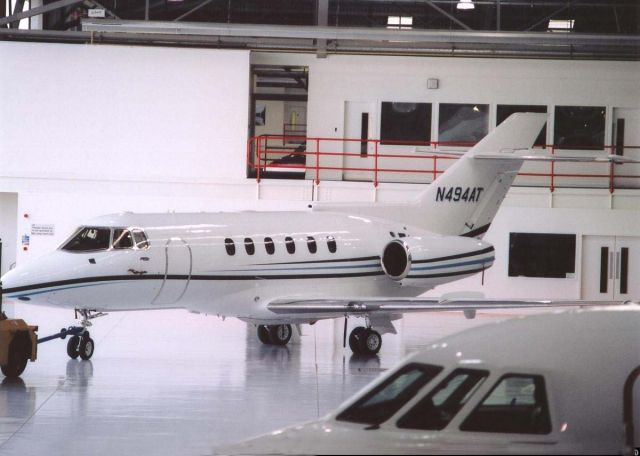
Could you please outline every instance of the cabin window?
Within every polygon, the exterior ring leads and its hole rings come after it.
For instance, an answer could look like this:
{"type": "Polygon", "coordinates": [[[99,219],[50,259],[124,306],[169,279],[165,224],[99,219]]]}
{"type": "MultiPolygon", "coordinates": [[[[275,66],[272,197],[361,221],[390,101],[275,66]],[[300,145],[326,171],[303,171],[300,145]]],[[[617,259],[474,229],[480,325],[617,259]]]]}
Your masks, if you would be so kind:
{"type": "Polygon", "coordinates": [[[335,418],[338,420],[373,425],[377,425],[386,421],[417,394],[421,389],[444,369],[440,366],[412,363],[403,367],[335,418]]]}
{"type": "Polygon", "coordinates": [[[397,421],[397,427],[405,429],[434,430],[440,430],[444,429],[479,387],[489,374],[487,371],[467,369],[456,369],[432,391],[397,421]]]}
{"type": "Polygon", "coordinates": [[[128,249],[133,248],[133,239],[130,231],[125,229],[115,229],[113,239],[113,249],[128,249]]]}
{"type": "Polygon", "coordinates": [[[556,148],[563,149],[594,150],[604,150],[605,124],[605,107],[563,106],[556,106],[554,120],[554,143],[556,148]]]}
{"type": "Polygon", "coordinates": [[[249,238],[244,238],[244,248],[247,252],[247,255],[252,255],[257,252],[256,251],[256,247],[253,243],[253,239],[249,238]]]}
{"type": "MultiPolygon", "coordinates": [[[[496,125],[499,125],[511,115],[515,113],[522,112],[543,113],[547,113],[547,106],[541,105],[497,105],[497,114],[496,125]]],[[[536,139],[534,143],[535,146],[543,147],[546,143],[546,136],[547,126],[545,125],[536,139]]]]}
{"type": "Polygon", "coordinates": [[[295,244],[294,240],[290,237],[286,237],[285,239],[285,243],[286,249],[289,254],[294,254],[295,252],[295,244]]]}
{"type": "Polygon", "coordinates": [[[481,140],[488,133],[489,115],[489,104],[448,104],[444,103],[439,105],[439,136],[438,141],[442,142],[465,143],[464,145],[472,145],[481,140]]]}
{"type": "Polygon", "coordinates": [[[225,246],[227,254],[231,256],[235,255],[235,246],[234,241],[230,238],[226,238],[225,241],[225,246]]]}
{"type": "Polygon", "coordinates": [[[270,255],[274,254],[275,250],[275,245],[273,239],[270,237],[265,237],[264,241],[266,253],[270,255]]]}
{"type": "Polygon", "coordinates": [[[138,229],[134,229],[133,232],[133,236],[134,242],[137,248],[140,249],[147,249],[149,246],[149,242],[145,234],[142,230],[138,229]]]}
{"type": "Polygon", "coordinates": [[[510,277],[566,278],[575,278],[576,241],[576,235],[572,234],[519,233],[510,233],[509,242],[509,258],[508,273],[510,277]]]}
{"type": "Polygon", "coordinates": [[[89,251],[107,250],[110,246],[111,228],[84,227],[65,244],[61,250],[78,252],[89,251]]]}
{"type": "Polygon", "coordinates": [[[431,135],[431,103],[423,103],[388,102],[382,102],[381,107],[381,121],[380,136],[382,145],[425,145],[430,141],[431,135]]]}
{"type": "Polygon", "coordinates": [[[315,254],[317,251],[317,246],[316,242],[314,238],[310,236],[308,236],[307,239],[307,244],[309,251],[311,254],[315,254]]]}
{"type": "Polygon", "coordinates": [[[337,249],[337,245],[334,237],[332,236],[328,236],[327,239],[327,243],[328,249],[330,253],[335,253],[337,249]]]}
{"type": "Polygon", "coordinates": [[[463,431],[503,433],[534,434],[547,434],[551,432],[551,424],[544,380],[542,376],[534,375],[520,375],[510,374],[502,377],[491,391],[466,419],[459,428],[463,431]]]}

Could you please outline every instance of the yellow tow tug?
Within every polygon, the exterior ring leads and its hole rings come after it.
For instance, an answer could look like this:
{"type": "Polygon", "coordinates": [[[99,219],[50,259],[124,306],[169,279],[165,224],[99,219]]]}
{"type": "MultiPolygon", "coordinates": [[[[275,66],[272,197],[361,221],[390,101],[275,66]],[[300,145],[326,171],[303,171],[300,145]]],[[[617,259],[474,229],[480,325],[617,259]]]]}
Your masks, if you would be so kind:
{"type": "Polygon", "coordinates": [[[6,315],[2,310],[2,287],[0,283],[0,368],[2,372],[6,377],[13,378],[20,376],[24,371],[29,360],[34,361],[37,359],[37,350],[38,340],[37,335],[38,327],[29,325],[24,320],[18,319],[8,319],[6,315]]]}

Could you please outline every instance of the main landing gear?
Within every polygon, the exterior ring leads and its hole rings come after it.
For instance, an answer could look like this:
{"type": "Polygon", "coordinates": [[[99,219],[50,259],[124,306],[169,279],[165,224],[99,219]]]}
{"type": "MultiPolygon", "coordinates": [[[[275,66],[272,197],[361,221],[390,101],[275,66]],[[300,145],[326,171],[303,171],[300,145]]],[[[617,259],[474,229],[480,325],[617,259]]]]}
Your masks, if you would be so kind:
{"type": "Polygon", "coordinates": [[[356,355],[372,356],[377,354],[380,350],[382,346],[382,336],[376,331],[369,327],[367,328],[361,326],[355,328],[350,334],[348,341],[352,352],[356,355]]]}
{"type": "Polygon", "coordinates": [[[292,335],[292,327],[288,324],[284,324],[282,325],[258,325],[257,330],[258,337],[261,342],[266,345],[284,346],[288,343],[292,335]]]}

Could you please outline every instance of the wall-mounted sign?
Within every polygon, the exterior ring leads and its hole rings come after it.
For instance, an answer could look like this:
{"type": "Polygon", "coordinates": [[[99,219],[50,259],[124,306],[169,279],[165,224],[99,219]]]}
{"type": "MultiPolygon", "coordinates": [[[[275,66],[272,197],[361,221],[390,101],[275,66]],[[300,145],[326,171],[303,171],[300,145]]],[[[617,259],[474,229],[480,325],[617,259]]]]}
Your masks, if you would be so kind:
{"type": "Polygon", "coordinates": [[[106,17],[106,13],[105,9],[95,8],[91,9],[88,9],[88,17],[91,18],[104,18],[106,17]]]}
{"type": "Polygon", "coordinates": [[[55,224],[31,224],[31,236],[55,236],[55,224]]]}

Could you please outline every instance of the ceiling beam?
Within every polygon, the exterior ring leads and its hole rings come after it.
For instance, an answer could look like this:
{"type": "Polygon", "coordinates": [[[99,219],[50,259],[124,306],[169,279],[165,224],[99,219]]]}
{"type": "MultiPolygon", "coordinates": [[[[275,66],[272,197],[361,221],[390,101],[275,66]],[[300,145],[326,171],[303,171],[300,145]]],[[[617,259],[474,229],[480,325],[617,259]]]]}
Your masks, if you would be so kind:
{"type": "Polygon", "coordinates": [[[454,16],[435,4],[432,0],[423,0],[427,3],[426,4],[442,14],[443,15],[466,30],[472,30],[472,28],[467,25],[463,22],[458,19],[454,16]]]}
{"type": "Polygon", "coordinates": [[[75,4],[82,3],[83,0],[58,0],[58,1],[42,6],[30,9],[26,11],[20,12],[7,17],[0,18],[0,26],[2,26],[17,21],[19,22],[22,19],[31,17],[42,14],[62,8],[75,4]]]}

